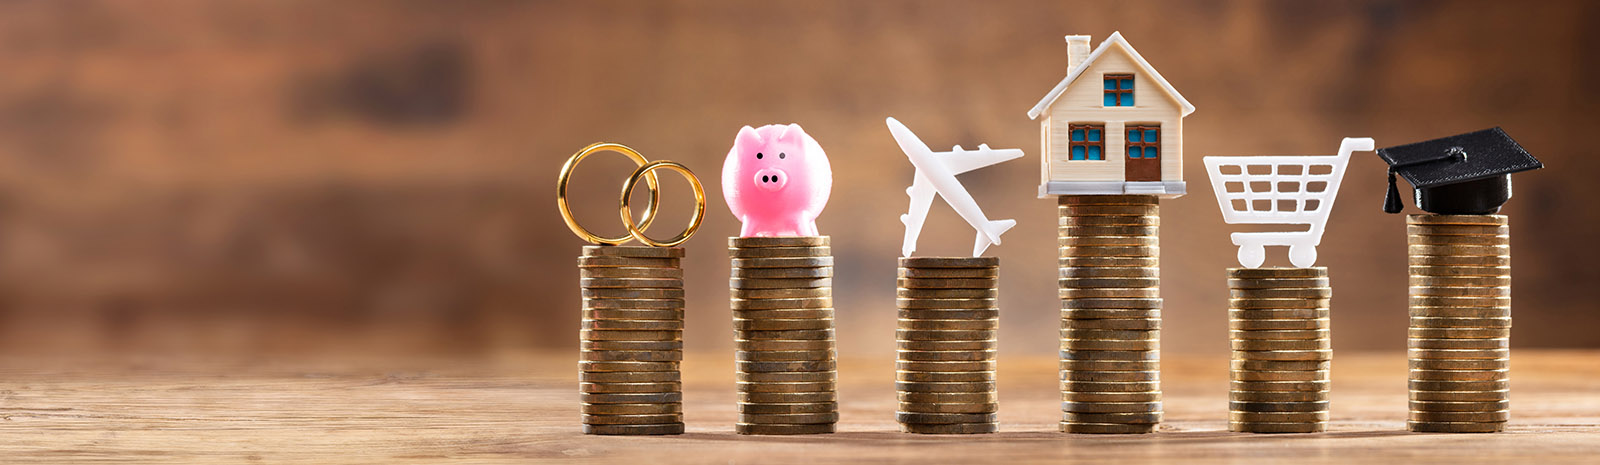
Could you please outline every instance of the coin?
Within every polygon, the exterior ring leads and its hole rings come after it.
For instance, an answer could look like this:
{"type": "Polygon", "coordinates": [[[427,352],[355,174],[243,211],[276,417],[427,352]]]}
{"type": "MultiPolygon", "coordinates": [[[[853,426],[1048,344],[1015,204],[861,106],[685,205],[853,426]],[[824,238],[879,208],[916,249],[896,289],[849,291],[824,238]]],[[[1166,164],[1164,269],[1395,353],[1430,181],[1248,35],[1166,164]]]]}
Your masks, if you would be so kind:
{"type": "Polygon", "coordinates": [[[1508,217],[1504,215],[1491,214],[1481,215],[1455,215],[1433,214],[1407,214],[1407,225],[1419,224],[1440,225],[1507,225],[1508,217]]]}
{"type": "Polygon", "coordinates": [[[1302,422],[1326,422],[1329,418],[1329,412],[1325,411],[1305,412],[1251,412],[1229,411],[1230,421],[1243,422],[1266,422],[1279,423],[1302,422]]]}
{"type": "Polygon", "coordinates": [[[1460,277],[1497,277],[1508,276],[1510,272],[1510,266],[1472,266],[1450,265],[1423,265],[1413,264],[1408,267],[1408,271],[1411,276],[1460,277]]]}
{"type": "Polygon", "coordinates": [[[642,258],[680,258],[686,255],[683,247],[667,247],[591,245],[582,247],[582,255],[592,257],[619,257],[642,258]]]}
{"type": "Polygon", "coordinates": [[[644,403],[642,404],[581,404],[581,410],[582,414],[601,415],[641,415],[664,414],[682,414],[682,403],[644,403]]]}
{"type": "Polygon", "coordinates": [[[656,362],[682,361],[682,350],[658,350],[636,351],[606,350],[592,351],[586,350],[580,352],[580,360],[591,361],[623,361],[656,362]]]}
{"type": "Polygon", "coordinates": [[[1159,401],[1147,402],[1088,402],[1062,401],[1060,409],[1064,412],[1091,413],[1144,413],[1161,412],[1163,404],[1159,401]]]}
{"type": "Polygon", "coordinates": [[[1416,422],[1502,422],[1509,420],[1509,410],[1489,411],[1457,412],[1434,412],[1411,410],[1408,414],[1408,420],[1416,422]]]}
{"type": "Polygon", "coordinates": [[[1062,346],[1065,350],[1078,351],[1128,351],[1132,350],[1153,351],[1160,349],[1159,338],[1154,338],[1142,340],[1108,340],[1086,339],[1070,339],[1062,338],[1062,346]]]}
{"type": "Polygon", "coordinates": [[[1160,278],[1159,268],[1151,267],[1090,267],[1067,266],[1058,268],[1058,278],[1160,278]]]}
{"type": "Polygon", "coordinates": [[[1152,332],[1159,330],[1161,326],[1160,318],[1108,318],[1104,319],[1078,319],[1062,320],[1062,330],[1118,330],[1152,332]]]}
{"type": "Polygon", "coordinates": [[[580,341],[580,350],[612,350],[635,351],[655,351],[682,350],[683,344],[682,340],[665,341],[590,341],[580,341]]]}
{"type": "Polygon", "coordinates": [[[900,424],[901,432],[917,434],[985,434],[998,432],[998,423],[992,422],[988,423],[968,423],[946,424],[900,424]]]}
{"type": "Polygon", "coordinates": [[[780,383],[795,382],[836,382],[838,374],[834,371],[772,372],[736,372],[736,380],[740,382],[761,383],[776,382],[780,383]]]}
{"type": "Polygon", "coordinates": [[[1413,337],[1408,339],[1408,347],[1423,349],[1494,349],[1509,348],[1509,338],[1458,339],[1454,338],[1446,339],[1426,339],[1413,337]]]}
{"type": "Polygon", "coordinates": [[[995,339],[994,330],[922,330],[896,329],[896,340],[920,341],[987,340],[995,339]]]}
{"type": "Polygon", "coordinates": [[[1286,298],[1282,299],[1268,298],[1253,298],[1247,299],[1229,298],[1229,308],[1242,310],[1255,309],[1328,309],[1331,299],[1319,298],[1286,298]]]}
{"type": "Polygon", "coordinates": [[[1509,369],[1509,359],[1473,360],[1454,360],[1432,359],[1414,359],[1409,361],[1409,368],[1414,369],[1447,370],[1504,370],[1509,369]]]}
{"type": "Polygon", "coordinates": [[[1065,308],[1060,312],[1063,320],[1072,320],[1069,324],[1078,325],[1080,320],[1121,319],[1129,319],[1158,320],[1160,316],[1160,309],[1075,309],[1065,308]]]}
{"type": "Polygon", "coordinates": [[[829,434],[835,432],[836,427],[835,423],[789,425],[773,424],[751,424],[738,423],[734,426],[736,434],[759,435],[792,435],[815,434],[829,434]]]}
{"type": "Polygon", "coordinates": [[[585,288],[660,288],[683,289],[683,280],[680,278],[580,278],[580,287],[585,288]]]}
{"type": "Polygon", "coordinates": [[[755,330],[743,331],[736,331],[735,337],[743,339],[754,340],[834,340],[834,333],[833,329],[825,329],[823,330],[808,330],[774,331],[755,330]]]}
{"type": "Polygon", "coordinates": [[[1146,392],[1159,390],[1160,381],[1134,382],[1106,382],[1061,380],[1060,385],[1061,390],[1065,391],[1086,392],[1146,392]]]}
{"type": "Polygon", "coordinates": [[[1293,288],[1327,288],[1330,284],[1329,279],[1325,277],[1303,278],[1236,278],[1230,277],[1227,281],[1229,289],[1270,289],[1293,288]]]}
{"type": "Polygon", "coordinates": [[[996,380],[996,373],[992,371],[943,372],[929,372],[907,371],[902,370],[896,372],[896,381],[909,382],[969,382],[992,381],[996,380]]]}
{"type": "Polygon", "coordinates": [[[898,392],[938,393],[966,393],[993,392],[996,388],[995,382],[991,381],[965,382],[925,382],[897,381],[895,385],[898,392]]]}
{"type": "Polygon", "coordinates": [[[681,268],[635,268],[604,267],[600,268],[580,268],[580,278],[671,278],[680,279],[684,276],[681,268]]]}
{"type": "Polygon", "coordinates": [[[1326,402],[1329,398],[1329,391],[1255,391],[1233,390],[1229,392],[1229,401],[1252,402],[1326,402]]]}
{"type": "Polygon", "coordinates": [[[998,308],[972,309],[901,309],[897,310],[897,317],[902,319],[994,319],[998,317],[998,308]]]}
{"type": "Polygon", "coordinates": [[[780,424],[785,425],[808,424],[831,424],[838,421],[838,412],[820,412],[818,413],[797,413],[775,414],[740,413],[738,417],[738,422],[744,424],[780,424]]]}
{"type": "Polygon", "coordinates": [[[1155,257],[1092,257],[1065,256],[1057,258],[1059,267],[1139,267],[1144,268],[1159,267],[1159,258],[1155,257]]]}
{"type": "Polygon", "coordinates": [[[745,248],[733,248],[729,250],[730,259],[755,258],[789,258],[812,257],[831,257],[831,247],[825,246],[817,246],[813,247],[767,247],[745,248]]]}
{"type": "Polygon", "coordinates": [[[1408,421],[1408,430],[1414,432],[1449,433],[1489,433],[1503,431],[1505,422],[1418,422],[1408,421]]]}
{"type": "Polygon", "coordinates": [[[820,350],[795,350],[791,351],[771,350],[737,350],[735,360],[742,361],[762,362],[775,361],[810,361],[832,359],[834,355],[834,349],[824,349],[820,350]]]}
{"type": "Polygon", "coordinates": [[[832,278],[745,278],[733,277],[728,280],[731,289],[771,289],[814,288],[832,287],[832,278]]]}
{"type": "Polygon", "coordinates": [[[582,426],[584,434],[603,435],[675,435],[684,433],[684,424],[680,423],[653,425],[594,425],[586,424],[582,426]]]}
{"type": "Polygon", "coordinates": [[[1058,247],[1073,246],[1159,246],[1159,237],[1151,235],[1143,236],[1123,235],[1101,236],[1078,235],[1074,236],[1063,236],[1058,238],[1058,247]]]}
{"type": "Polygon", "coordinates": [[[1159,289],[1155,288],[1058,288],[1058,297],[1062,299],[1093,298],[1160,298],[1159,289]]]}
{"type": "Polygon", "coordinates": [[[1158,423],[1120,424],[1085,423],[1062,421],[1059,427],[1060,431],[1064,433],[1087,434],[1145,434],[1155,432],[1158,428],[1158,423]]]}
{"type": "Polygon", "coordinates": [[[735,330],[768,331],[811,330],[823,330],[832,328],[834,324],[832,319],[815,318],[803,319],[754,319],[732,318],[735,330]]]}
{"type": "Polygon", "coordinates": [[[912,361],[976,361],[993,360],[996,353],[992,350],[946,351],[915,351],[902,349],[897,351],[899,360],[912,361]]]}
{"type": "Polygon", "coordinates": [[[681,382],[681,373],[677,371],[658,371],[654,372],[579,372],[579,382],[590,383],[633,382],[681,382]]]}
{"type": "Polygon", "coordinates": [[[830,340],[757,340],[735,339],[736,345],[742,351],[792,351],[831,350],[836,348],[835,342],[830,340]]]}
{"type": "Polygon", "coordinates": [[[1060,360],[1059,365],[1059,370],[1078,370],[1108,372],[1125,371],[1154,371],[1159,370],[1159,360],[1141,360],[1137,361],[1127,360],[1060,360]]]}
{"type": "Polygon", "coordinates": [[[901,288],[914,289],[950,289],[954,288],[971,289],[992,289],[997,287],[998,282],[997,278],[964,278],[930,279],[897,278],[897,286],[901,288]]]}
{"type": "Polygon", "coordinates": [[[1230,381],[1230,389],[1236,391],[1259,391],[1274,392],[1297,391],[1326,391],[1331,383],[1327,380],[1307,381],[1236,381],[1230,381]]]}
{"type": "Polygon", "coordinates": [[[1455,225],[1445,224],[1407,224],[1407,235],[1467,236],[1498,236],[1509,235],[1510,231],[1509,226],[1501,224],[1455,225]]]}
{"type": "Polygon", "coordinates": [[[682,319],[666,320],[631,320],[609,319],[582,319],[581,328],[585,330],[614,330],[647,331],[680,330],[684,328],[682,319]]]}
{"type": "Polygon", "coordinates": [[[1412,348],[1408,350],[1408,359],[1438,359],[1461,360],[1492,360],[1505,359],[1509,357],[1509,349],[1422,349],[1412,348]]]}
{"type": "Polygon", "coordinates": [[[1159,332],[1152,330],[1122,330],[1088,329],[1080,328],[1075,325],[1071,327],[1063,327],[1060,332],[1060,338],[1076,340],[1083,339],[1106,340],[1153,340],[1158,338],[1159,332]]]}
{"type": "Polygon", "coordinates": [[[1327,299],[1332,297],[1332,288],[1323,288],[1297,289],[1230,289],[1230,298],[1239,299],[1327,299]]]}
{"type": "Polygon", "coordinates": [[[732,299],[795,299],[818,298],[832,298],[832,287],[821,287],[819,288],[787,288],[765,289],[730,289],[730,295],[732,299]]]}
{"type": "Polygon", "coordinates": [[[731,268],[735,269],[768,268],[810,268],[833,267],[834,261],[832,256],[819,256],[817,257],[775,257],[753,258],[731,258],[731,268]]]}
{"type": "Polygon", "coordinates": [[[1083,298],[1062,300],[1062,308],[1067,310],[1090,309],[1160,309],[1163,300],[1159,298],[1083,298]]]}
{"type": "Polygon", "coordinates": [[[1510,328],[1408,328],[1408,337],[1420,339],[1500,339],[1509,338],[1510,328]]]}
{"type": "Polygon", "coordinates": [[[943,299],[921,298],[896,298],[897,308],[902,309],[989,309],[996,308],[997,304],[994,299],[943,299]]]}
{"type": "Polygon", "coordinates": [[[1331,349],[1331,342],[1326,338],[1318,339],[1303,339],[1293,340],[1271,339],[1234,339],[1230,341],[1232,349],[1238,351],[1278,351],[1301,350],[1324,350],[1331,349]]]}
{"type": "Polygon", "coordinates": [[[897,392],[897,398],[899,402],[928,403],[993,403],[999,401],[996,392],[988,392],[948,393],[924,392],[897,392]]]}
{"type": "Polygon", "coordinates": [[[901,423],[918,424],[949,424],[995,422],[998,418],[997,413],[928,413],[906,412],[896,412],[896,420],[901,423]]]}
{"type": "Polygon", "coordinates": [[[639,371],[677,371],[679,367],[679,362],[640,362],[618,361],[579,361],[580,371],[590,372],[639,371]]]}
{"type": "Polygon", "coordinates": [[[1117,413],[1090,413],[1063,411],[1063,422],[1076,423],[1127,424],[1152,424],[1161,422],[1163,415],[1161,411],[1149,412],[1117,413]]]}
{"type": "Polygon", "coordinates": [[[730,307],[734,310],[760,310],[830,308],[834,305],[831,295],[826,297],[745,299],[737,298],[730,299],[730,307]]]}
{"type": "Polygon", "coordinates": [[[679,269],[681,261],[677,258],[638,258],[603,256],[580,256],[578,260],[579,269],[590,268],[626,267],[631,268],[646,268],[679,269]]]}
{"type": "Polygon", "coordinates": [[[788,237],[730,237],[728,242],[730,249],[737,248],[772,247],[813,247],[829,245],[829,236],[790,236],[788,237]]]}
{"type": "Polygon", "coordinates": [[[1159,278],[1058,278],[1058,287],[1079,288],[1159,288],[1159,278]]]}
{"type": "Polygon", "coordinates": [[[682,392],[638,393],[580,393],[580,402],[595,404],[629,404],[652,403],[671,403],[682,402],[682,392]]]}
{"type": "Polygon", "coordinates": [[[1230,362],[1231,369],[1236,370],[1296,371],[1328,370],[1331,366],[1331,361],[1292,361],[1270,360],[1245,360],[1235,359],[1230,362]]]}
{"type": "MultiPolygon", "coordinates": [[[[1437,318],[1509,318],[1511,314],[1510,306],[1500,307],[1428,307],[1410,306],[1408,315],[1412,317],[1437,318]]],[[[1454,328],[1458,329],[1466,329],[1485,330],[1492,329],[1509,331],[1509,328],[1454,328]]],[[[1452,329],[1450,328],[1432,328],[1436,329],[1452,329]]]]}
{"type": "Polygon", "coordinates": [[[1059,352],[1061,361],[1078,360],[1093,360],[1097,361],[1110,360],[1159,360],[1159,352],[1151,350],[1128,350],[1124,351],[1108,350],[1079,350],[1067,348],[1059,352]]]}
{"type": "Polygon", "coordinates": [[[1062,379],[1073,381],[1106,382],[1154,382],[1160,379],[1159,372],[1154,370],[1144,371],[1104,371],[1076,370],[1066,369],[1061,374],[1062,379]]]}
{"type": "Polygon", "coordinates": [[[1408,236],[1408,244],[1417,245],[1478,245],[1483,246],[1492,245],[1509,246],[1509,235],[1423,235],[1413,234],[1408,236]]]}
{"type": "Polygon", "coordinates": [[[1105,257],[1152,257],[1159,256],[1159,246],[1063,246],[1058,249],[1059,255],[1065,257],[1082,256],[1105,257]]]}
{"type": "Polygon", "coordinates": [[[1330,333],[1328,329],[1318,329],[1316,330],[1230,330],[1230,337],[1239,340],[1328,340],[1330,333]]]}
{"type": "Polygon", "coordinates": [[[736,368],[741,371],[750,372],[788,372],[817,371],[832,371],[837,369],[836,362],[830,359],[822,360],[788,361],[736,361],[736,368]]]}
{"type": "Polygon", "coordinates": [[[1310,423],[1296,422],[1281,423],[1275,422],[1252,422],[1230,422],[1229,430],[1235,432],[1258,433],[1318,433],[1327,431],[1327,422],[1314,422],[1310,423]]]}
{"type": "Polygon", "coordinates": [[[1230,279],[1240,279],[1265,278],[1270,279],[1293,278],[1327,278],[1327,267],[1312,267],[1310,268],[1229,268],[1227,272],[1230,279]]]}
{"type": "Polygon", "coordinates": [[[585,299],[583,305],[585,309],[681,309],[685,306],[683,299],[585,299]]]}
{"type": "Polygon", "coordinates": [[[898,329],[913,330],[994,330],[998,328],[998,319],[898,319],[898,329]]]}
{"type": "Polygon", "coordinates": [[[1409,397],[1411,401],[1458,402],[1492,402],[1509,400],[1509,390],[1460,391],[1425,391],[1411,390],[1409,397]]]}
{"type": "Polygon", "coordinates": [[[681,299],[685,296],[683,289],[664,289],[600,288],[595,289],[583,288],[581,292],[581,297],[595,299],[661,299],[665,298],[676,299],[681,299]]]}
{"type": "Polygon", "coordinates": [[[791,320],[795,319],[810,320],[832,320],[836,314],[832,308],[813,308],[811,309],[784,309],[762,310],[734,310],[733,315],[736,319],[751,320],[791,320]]]}
{"type": "Polygon", "coordinates": [[[1410,301],[1412,305],[1430,307],[1505,307],[1511,304],[1509,297],[1455,297],[1410,295],[1410,301]]]}
{"type": "Polygon", "coordinates": [[[1234,330],[1321,330],[1330,328],[1330,322],[1328,318],[1303,318],[1281,319],[1242,319],[1234,318],[1229,320],[1229,329],[1234,330]]]}
{"type": "Polygon", "coordinates": [[[1325,370],[1305,371],[1270,371],[1248,370],[1235,370],[1230,372],[1230,379],[1238,381],[1320,381],[1329,379],[1329,372],[1325,370]]]}
{"type": "Polygon", "coordinates": [[[1271,350],[1249,351],[1233,351],[1234,357],[1239,360],[1283,360],[1288,361],[1331,360],[1331,350],[1322,350],[1271,350]]]}
{"type": "Polygon", "coordinates": [[[1161,393],[1157,391],[1133,392],[1098,392],[1076,391],[1062,391],[1062,400],[1066,402],[1161,402],[1161,393]]]}
{"type": "Polygon", "coordinates": [[[586,393],[653,393],[676,392],[681,391],[682,387],[680,382],[659,382],[657,383],[580,383],[580,391],[586,393]]]}
{"type": "Polygon", "coordinates": [[[997,369],[995,360],[973,361],[916,361],[896,360],[896,369],[904,371],[935,372],[991,371],[997,369]]]}
{"type": "Polygon", "coordinates": [[[992,288],[984,289],[916,289],[898,288],[897,297],[903,299],[911,298],[916,299],[928,298],[935,299],[993,299],[998,297],[998,291],[992,288]]]}
{"type": "Polygon", "coordinates": [[[1492,381],[1509,379],[1509,369],[1491,370],[1445,370],[1423,369],[1410,369],[1410,380],[1438,380],[1461,381],[1492,381]]]}
{"type": "Polygon", "coordinates": [[[737,398],[739,402],[752,403],[802,403],[825,402],[837,402],[837,395],[835,391],[828,391],[824,392],[794,393],[764,392],[737,392],[737,398]]]}
{"type": "Polygon", "coordinates": [[[1456,287],[1434,286],[1410,286],[1408,295],[1415,296],[1465,297],[1509,297],[1511,293],[1510,287],[1456,287]]]}
{"type": "Polygon", "coordinates": [[[681,340],[682,330],[598,330],[584,329],[580,331],[580,338],[586,340],[645,341],[681,340]]]}
{"type": "Polygon", "coordinates": [[[1408,244],[1408,251],[1410,256],[1506,256],[1510,254],[1510,245],[1438,245],[1408,244]]]}
{"type": "Polygon", "coordinates": [[[1510,386],[1510,381],[1506,379],[1494,380],[1466,381],[1440,380],[1421,380],[1413,379],[1408,381],[1409,389],[1416,391],[1493,391],[1508,390],[1510,386]]]}
{"type": "Polygon", "coordinates": [[[731,268],[731,277],[737,279],[812,279],[829,278],[833,276],[833,267],[800,268],[796,267],[784,268],[736,268],[731,268]]]}
{"type": "Polygon", "coordinates": [[[1326,399],[1316,401],[1282,402],[1247,401],[1229,401],[1230,411],[1263,413],[1276,412],[1321,412],[1329,410],[1329,403],[1326,399]]]}
{"type": "Polygon", "coordinates": [[[1059,216],[1058,226],[1062,227],[1083,226],[1160,226],[1160,216],[1071,216],[1069,212],[1066,216],[1059,216]]]}
{"type": "Polygon", "coordinates": [[[1448,328],[1511,328],[1511,317],[1489,317],[1481,318],[1459,317],[1414,317],[1410,318],[1411,327],[1448,328]]]}
{"type": "Polygon", "coordinates": [[[737,403],[737,411],[742,414],[792,414],[815,413],[828,413],[837,412],[838,408],[837,402],[819,402],[815,403],[737,403]]]}
{"type": "Polygon", "coordinates": [[[966,278],[998,278],[998,268],[900,268],[897,272],[897,278],[936,280],[966,278]]]}
{"type": "Polygon", "coordinates": [[[1484,412],[1508,410],[1510,405],[1509,400],[1485,401],[1421,401],[1413,400],[1409,402],[1411,411],[1438,412],[1484,412]]]}
{"type": "Polygon", "coordinates": [[[1061,211],[1080,216],[1102,215],[1111,216],[1125,216],[1129,215],[1146,216],[1154,216],[1159,215],[1159,206],[1152,203],[1140,203],[1136,204],[1064,204],[1059,207],[1061,211]]]}

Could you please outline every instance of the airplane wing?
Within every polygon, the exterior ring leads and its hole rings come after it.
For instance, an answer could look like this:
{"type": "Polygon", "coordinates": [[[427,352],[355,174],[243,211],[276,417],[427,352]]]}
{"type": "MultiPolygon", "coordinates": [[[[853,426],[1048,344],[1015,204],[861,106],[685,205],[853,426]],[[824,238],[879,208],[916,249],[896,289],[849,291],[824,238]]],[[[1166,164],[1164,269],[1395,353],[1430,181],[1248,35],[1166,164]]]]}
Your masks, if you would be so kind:
{"type": "Polygon", "coordinates": [[[946,152],[933,152],[933,158],[948,167],[953,174],[960,174],[980,168],[1023,157],[1025,153],[1020,149],[991,149],[985,143],[974,150],[967,150],[957,146],[946,152]]]}
{"type": "Polygon", "coordinates": [[[911,256],[937,191],[931,182],[920,171],[915,174],[913,184],[905,190],[910,198],[910,205],[907,213],[901,216],[902,223],[906,226],[905,235],[902,248],[903,256],[911,256]]]}

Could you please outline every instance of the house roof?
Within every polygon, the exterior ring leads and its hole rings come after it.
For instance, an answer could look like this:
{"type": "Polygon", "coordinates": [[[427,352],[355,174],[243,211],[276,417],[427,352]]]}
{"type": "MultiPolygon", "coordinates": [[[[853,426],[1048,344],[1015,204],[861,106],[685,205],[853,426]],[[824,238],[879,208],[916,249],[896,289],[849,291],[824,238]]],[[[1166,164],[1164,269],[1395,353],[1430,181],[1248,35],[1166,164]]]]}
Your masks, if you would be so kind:
{"type": "Polygon", "coordinates": [[[1111,44],[1116,44],[1126,51],[1145,73],[1159,85],[1167,94],[1178,102],[1183,109],[1182,116],[1187,116],[1196,109],[1136,51],[1123,37],[1119,32],[1114,32],[1091,53],[1082,63],[1070,70],[1068,75],[1063,79],[1037,104],[1028,113],[1030,119],[1037,119],[1040,114],[1060,97],[1070,85],[1082,74],[1103,54],[1109,49],[1111,44]]]}

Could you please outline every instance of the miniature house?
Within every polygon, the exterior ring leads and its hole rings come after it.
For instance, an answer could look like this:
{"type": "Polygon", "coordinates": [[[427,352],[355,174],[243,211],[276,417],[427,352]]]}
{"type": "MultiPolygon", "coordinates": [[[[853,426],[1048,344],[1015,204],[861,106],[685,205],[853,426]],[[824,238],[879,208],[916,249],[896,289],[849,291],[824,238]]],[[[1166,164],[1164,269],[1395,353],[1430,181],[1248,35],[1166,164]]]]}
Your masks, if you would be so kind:
{"type": "Polygon", "coordinates": [[[1195,110],[1117,31],[1091,52],[1088,36],[1067,36],[1068,52],[1067,75],[1028,112],[1030,118],[1041,121],[1042,155],[1040,198],[1050,195],[1103,195],[1142,194],[1173,198],[1187,193],[1182,177],[1182,120],[1195,110]]]}

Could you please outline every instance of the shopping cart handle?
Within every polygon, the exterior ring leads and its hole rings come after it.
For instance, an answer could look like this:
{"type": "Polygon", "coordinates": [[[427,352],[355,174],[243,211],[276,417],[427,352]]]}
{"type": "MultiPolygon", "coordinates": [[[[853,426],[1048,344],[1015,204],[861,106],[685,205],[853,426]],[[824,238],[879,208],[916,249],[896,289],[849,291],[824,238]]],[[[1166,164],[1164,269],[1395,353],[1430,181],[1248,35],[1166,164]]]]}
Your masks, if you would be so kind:
{"type": "Polygon", "coordinates": [[[1344,138],[1341,143],[1340,150],[1341,154],[1357,151],[1371,151],[1375,150],[1375,140],[1372,138],[1344,138]]]}

